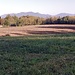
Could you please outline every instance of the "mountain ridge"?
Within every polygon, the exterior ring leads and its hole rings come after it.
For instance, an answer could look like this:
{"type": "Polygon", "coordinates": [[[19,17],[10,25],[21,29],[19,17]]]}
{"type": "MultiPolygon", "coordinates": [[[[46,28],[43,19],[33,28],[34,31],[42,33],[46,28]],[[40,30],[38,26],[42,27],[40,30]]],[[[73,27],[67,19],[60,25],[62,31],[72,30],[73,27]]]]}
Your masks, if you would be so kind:
{"type": "Polygon", "coordinates": [[[75,14],[65,13],[60,13],[55,16],[58,16],[62,17],[67,16],[75,16],[75,14]]]}
{"type": "MultiPolygon", "coordinates": [[[[22,12],[18,13],[10,13],[11,17],[12,16],[16,15],[18,17],[30,15],[28,16],[35,16],[39,17],[46,18],[50,17],[52,15],[38,13],[39,12],[33,13],[35,12],[22,12]]],[[[8,14],[5,14],[0,16],[3,17],[1,18],[5,18],[8,14]]]]}
{"type": "MultiPolygon", "coordinates": [[[[46,18],[53,16],[61,17],[68,16],[75,16],[75,14],[65,13],[61,13],[54,15],[46,14],[42,14],[38,12],[22,12],[18,13],[10,13],[11,17],[12,16],[16,15],[18,17],[30,15],[28,16],[35,16],[39,17],[46,18]]],[[[1,15],[2,18],[4,18],[9,14],[3,14],[5,15],[1,15]]]]}

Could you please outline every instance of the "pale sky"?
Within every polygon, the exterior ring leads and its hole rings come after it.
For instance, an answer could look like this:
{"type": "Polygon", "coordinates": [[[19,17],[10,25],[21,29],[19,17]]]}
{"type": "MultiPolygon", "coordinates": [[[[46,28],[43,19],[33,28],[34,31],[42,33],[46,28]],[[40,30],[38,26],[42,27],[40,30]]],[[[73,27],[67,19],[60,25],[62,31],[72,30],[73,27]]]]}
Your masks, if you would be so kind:
{"type": "Polygon", "coordinates": [[[75,0],[0,0],[0,15],[12,13],[27,12],[38,12],[43,14],[47,14],[54,15],[61,13],[68,13],[75,14],[75,0]]]}

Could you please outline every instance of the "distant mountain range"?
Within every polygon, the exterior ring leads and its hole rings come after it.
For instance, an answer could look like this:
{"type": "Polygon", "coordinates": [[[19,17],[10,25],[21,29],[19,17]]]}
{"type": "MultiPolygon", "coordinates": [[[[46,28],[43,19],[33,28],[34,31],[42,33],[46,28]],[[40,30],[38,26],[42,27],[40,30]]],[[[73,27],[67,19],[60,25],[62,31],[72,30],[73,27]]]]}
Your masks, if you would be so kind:
{"type": "Polygon", "coordinates": [[[58,16],[63,17],[66,16],[75,16],[75,14],[63,13],[61,13],[54,16],[58,16]]]}
{"type": "MultiPolygon", "coordinates": [[[[22,12],[18,13],[10,13],[11,17],[12,16],[16,15],[18,17],[30,15],[28,16],[35,16],[39,17],[46,18],[53,16],[58,16],[62,17],[67,16],[75,16],[75,14],[63,13],[62,13],[55,15],[43,14],[31,12],[22,12]]],[[[1,18],[5,18],[8,14],[5,14],[0,16],[3,17],[1,18]]]]}
{"type": "MultiPolygon", "coordinates": [[[[11,17],[12,16],[16,15],[18,17],[30,15],[28,16],[34,16],[46,18],[51,16],[52,15],[44,14],[37,13],[31,12],[22,12],[18,13],[14,14],[16,13],[10,13],[11,17]]],[[[6,17],[8,14],[3,14],[5,15],[1,15],[2,18],[6,17]]]]}

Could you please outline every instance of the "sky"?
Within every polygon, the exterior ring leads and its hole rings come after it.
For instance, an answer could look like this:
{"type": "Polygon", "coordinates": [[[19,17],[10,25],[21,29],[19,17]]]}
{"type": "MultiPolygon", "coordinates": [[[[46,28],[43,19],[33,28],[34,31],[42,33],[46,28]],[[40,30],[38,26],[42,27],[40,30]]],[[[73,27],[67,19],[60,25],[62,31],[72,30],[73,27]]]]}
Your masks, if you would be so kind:
{"type": "Polygon", "coordinates": [[[61,13],[68,13],[75,14],[75,0],[0,0],[0,15],[13,13],[28,12],[38,12],[43,14],[47,14],[54,15],[61,13]]]}

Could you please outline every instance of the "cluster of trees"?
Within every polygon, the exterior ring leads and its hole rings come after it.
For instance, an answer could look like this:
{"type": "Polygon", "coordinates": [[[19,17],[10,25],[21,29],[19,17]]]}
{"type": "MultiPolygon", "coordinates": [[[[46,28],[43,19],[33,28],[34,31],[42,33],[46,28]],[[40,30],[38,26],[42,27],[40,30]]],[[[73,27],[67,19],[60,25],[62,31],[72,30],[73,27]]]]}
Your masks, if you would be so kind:
{"type": "Polygon", "coordinates": [[[6,26],[20,26],[31,25],[35,25],[48,24],[75,24],[75,16],[71,16],[59,17],[53,17],[47,18],[43,18],[32,16],[24,16],[20,17],[7,15],[5,18],[1,18],[0,16],[0,24],[6,26]]]}
{"type": "Polygon", "coordinates": [[[33,16],[24,16],[20,17],[7,15],[6,17],[1,19],[1,25],[8,26],[18,26],[31,25],[37,25],[40,24],[38,25],[43,24],[44,20],[44,18],[37,17],[33,16]]]}
{"type": "Polygon", "coordinates": [[[75,16],[66,16],[64,17],[51,17],[46,19],[44,23],[47,24],[75,24],[75,16]]]}

